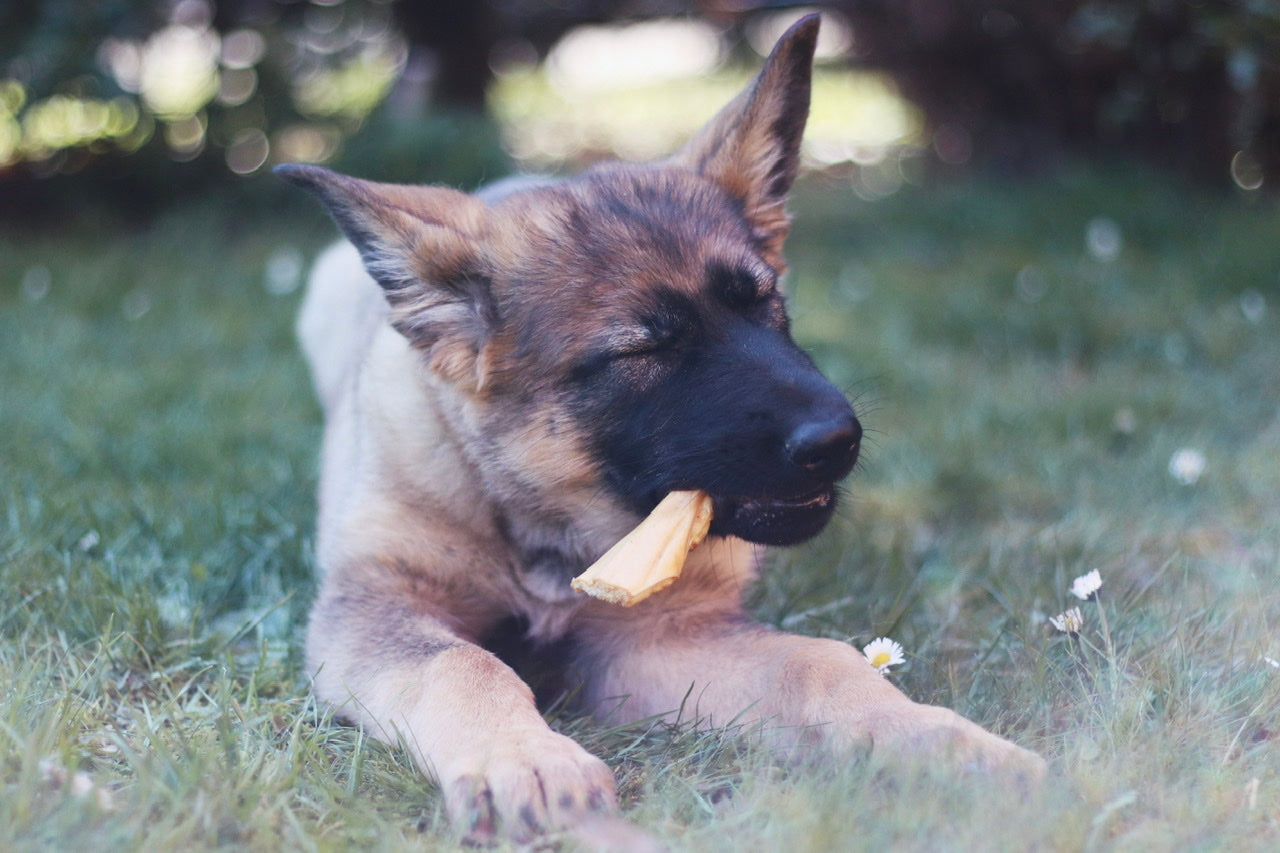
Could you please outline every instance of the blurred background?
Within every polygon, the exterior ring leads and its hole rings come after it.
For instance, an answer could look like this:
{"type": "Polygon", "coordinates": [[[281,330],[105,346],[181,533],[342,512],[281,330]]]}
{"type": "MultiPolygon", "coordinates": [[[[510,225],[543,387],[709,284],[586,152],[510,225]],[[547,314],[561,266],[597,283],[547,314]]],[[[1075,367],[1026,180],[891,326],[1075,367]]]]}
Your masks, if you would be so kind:
{"type": "MultiPolygon", "coordinates": [[[[896,781],[872,761],[804,780],[693,730],[592,729],[560,710],[555,725],[614,762],[629,814],[677,850],[864,849],[1280,849],[1280,630],[1280,148],[1280,0],[838,0],[809,6],[825,14],[786,285],[796,339],[858,406],[868,445],[838,518],[813,544],[783,554],[747,596],[752,615],[775,627],[862,644],[884,635],[903,643],[910,662],[892,677],[914,698],[947,705],[1050,757],[1063,790],[1018,804],[962,775],[949,786],[896,781]],[[1069,579],[1097,568],[1106,582],[1101,600],[1071,601],[1069,579]],[[1076,637],[1057,632],[1050,619],[1079,604],[1088,623],[1076,637]]],[[[440,800],[400,752],[373,747],[358,730],[315,724],[301,637],[313,590],[314,481],[322,421],[292,329],[309,259],[337,233],[318,203],[269,173],[279,161],[319,162],[361,177],[473,187],[519,169],[568,174],[599,157],[648,158],[673,150],[750,78],[782,29],[807,8],[745,0],[0,0],[0,686],[0,850],[448,849],[440,800]],[[118,806],[96,810],[76,790],[89,776],[118,806]]]]}
{"type": "Polygon", "coordinates": [[[801,6],[765,0],[193,0],[9,0],[0,10],[0,215],[11,222],[41,222],[75,213],[146,215],[190,193],[226,186],[241,199],[274,182],[261,177],[275,162],[320,162],[370,178],[474,185],[515,169],[563,170],[606,156],[643,159],[670,151],[747,79],[783,28],[804,10],[824,11],[813,112],[804,151],[807,169],[849,180],[859,197],[881,199],[907,184],[954,172],[1041,173],[1080,159],[1135,162],[1224,191],[1256,195],[1280,184],[1280,1],[1250,0],[839,0],[801,6]]]}

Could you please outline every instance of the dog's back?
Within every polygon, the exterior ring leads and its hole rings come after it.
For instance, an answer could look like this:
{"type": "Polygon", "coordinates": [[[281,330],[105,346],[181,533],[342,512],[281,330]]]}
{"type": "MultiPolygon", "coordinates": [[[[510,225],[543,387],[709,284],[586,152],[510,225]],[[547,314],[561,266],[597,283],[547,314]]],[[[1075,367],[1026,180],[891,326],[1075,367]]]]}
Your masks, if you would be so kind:
{"type": "Polygon", "coordinates": [[[343,240],[326,249],[315,262],[297,322],[297,335],[310,368],[316,392],[327,415],[331,414],[344,386],[351,381],[364,361],[374,334],[388,313],[387,304],[379,287],[366,271],[355,246],[343,240]]]}

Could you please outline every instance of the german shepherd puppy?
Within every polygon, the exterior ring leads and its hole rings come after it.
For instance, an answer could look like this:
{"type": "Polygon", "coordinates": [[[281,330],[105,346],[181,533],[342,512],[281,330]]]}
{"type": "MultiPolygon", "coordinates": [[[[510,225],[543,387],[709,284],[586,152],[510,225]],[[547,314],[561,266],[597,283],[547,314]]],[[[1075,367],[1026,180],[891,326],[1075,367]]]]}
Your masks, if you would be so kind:
{"type": "Polygon", "coordinates": [[[796,175],[819,21],[811,15],[786,32],[752,84],[679,152],[661,163],[601,165],[568,180],[511,182],[476,196],[441,187],[376,184],[303,164],[278,167],[281,176],[319,196],[350,241],[318,260],[300,317],[300,335],[326,416],[316,545],[323,578],[309,623],[307,654],[317,696],[386,741],[401,739],[440,789],[452,818],[466,836],[527,838],[616,809],[614,782],[605,763],[545,724],[530,688],[481,642],[504,619],[520,618],[528,644],[566,646],[582,700],[618,722],[686,711],[705,723],[760,722],[779,748],[915,750],[1040,775],[1041,759],[944,709],[912,703],[847,643],[785,634],[750,622],[739,602],[758,565],[758,546],[800,543],[824,528],[837,503],[836,485],[855,465],[862,430],[848,402],[792,340],[778,282],[785,269],[786,195],[796,175]],[[702,489],[714,497],[714,525],[675,585],[630,609],[576,595],[568,583],[676,489],[702,489]]]}

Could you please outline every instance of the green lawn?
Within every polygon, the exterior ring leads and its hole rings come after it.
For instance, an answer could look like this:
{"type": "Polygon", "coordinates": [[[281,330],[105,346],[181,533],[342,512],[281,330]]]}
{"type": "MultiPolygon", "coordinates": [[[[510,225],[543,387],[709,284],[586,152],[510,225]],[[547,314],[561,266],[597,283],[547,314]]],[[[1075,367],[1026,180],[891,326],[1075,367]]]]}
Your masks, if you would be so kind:
{"type": "MultiPolygon", "coordinates": [[[[947,704],[1050,758],[1053,773],[1044,789],[1019,799],[995,782],[894,761],[777,767],[745,736],[664,727],[609,729],[560,711],[552,719],[616,768],[628,816],[676,849],[825,851],[838,849],[1267,850],[1280,846],[1280,667],[1280,540],[1280,210],[1271,202],[1218,199],[1132,172],[1088,170],[1025,184],[965,183],[860,202],[843,183],[808,181],[797,198],[791,281],[797,334],[860,406],[870,441],[839,522],[811,546],[784,554],[751,596],[762,620],[859,644],[886,633],[905,645],[909,663],[892,677],[914,698],[947,704]],[[1072,578],[1096,567],[1105,582],[1098,602],[1077,602],[1066,593],[1072,578]],[[1045,622],[1076,603],[1086,624],[1075,640],[1045,622]],[[1177,453],[1205,467],[1191,483],[1169,471],[1177,453]]],[[[319,415],[290,328],[298,299],[289,267],[328,241],[333,230],[299,197],[297,207],[221,216],[213,206],[176,213],[145,228],[87,227],[67,237],[0,234],[0,849],[453,849],[436,793],[401,753],[328,721],[308,697],[299,639],[312,589],[310,551],[319,415]]]]}

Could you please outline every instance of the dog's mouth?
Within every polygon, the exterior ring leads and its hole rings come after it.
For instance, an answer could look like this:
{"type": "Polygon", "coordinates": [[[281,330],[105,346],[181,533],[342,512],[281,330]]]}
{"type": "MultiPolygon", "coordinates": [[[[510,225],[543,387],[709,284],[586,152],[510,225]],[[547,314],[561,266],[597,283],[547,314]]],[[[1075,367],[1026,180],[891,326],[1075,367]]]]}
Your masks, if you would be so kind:
{"type": "Polygon", "coordinates": [[[730,535],[763,545],[794,545],[811,538],[823,529],[834,513],[836,502],[836,489],[834,485],[826,485],[816,490],[791,497],[730,497],[713,495],[714,515],[710,531],[711,535],[730,535]]]}

